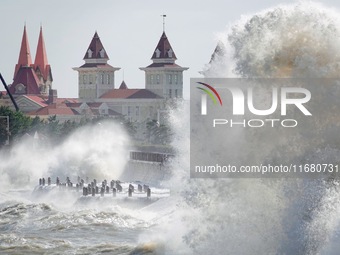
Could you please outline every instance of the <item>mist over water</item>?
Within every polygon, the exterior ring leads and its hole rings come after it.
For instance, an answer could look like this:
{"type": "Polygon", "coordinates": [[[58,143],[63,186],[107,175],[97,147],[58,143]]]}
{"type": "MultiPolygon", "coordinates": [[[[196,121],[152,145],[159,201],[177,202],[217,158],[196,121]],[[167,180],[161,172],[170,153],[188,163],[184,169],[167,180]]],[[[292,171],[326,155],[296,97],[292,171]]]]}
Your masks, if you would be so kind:
{"type": "Polygon", "coordinates": [[[83,203],[78,202],[81,193],[54,188],[48,189],[44,192],[34,192],[40,178],[44,177],[47,184],[47,177],[51,177],[54,185],[57,175],[63,183],[68,176],[71,180],[76,183],[77,177],[104,180],[118,179],[122,173],[127,162],[128,151],[130,145],[129,138],[123,129],[117,124],[110,122],[103,122],[99,124],[88,126],[78,129],[65,140],[57,145],[51,144],[46,138],[42,140],[27,136],[7,150],[1,150],[0,156],[0,254],[95,254],[99,252],[107,252],[111,254],[127,254],[132,251],[137,239],[137,233],[148,225],[132,211],[121,207],[109,200],[101,200],[95,199],[91,202],[83,203]]]}
{"type": "Polygon", "coordinates": [[[116,179],[121,175],[127,161],[129,143],[129,139],[124,130],[115,123],[108,122],[104,122],[96,125],[86,126],[78,129],[73,133],[63,142],[57,145],[52,144],[47,141],[30,137],[23,138],[21,142],[12,147],[9,151],[3,151],[0,155],[1,164],[0,169],[1,176],[0,183],[0,188],[31,187],[37,185],[39,178],[51,176],[54,183],[57,176],[64,181],[67,176],[74,179],[78,176],[85,177],[103,179],[107,178],[116,179]]]}

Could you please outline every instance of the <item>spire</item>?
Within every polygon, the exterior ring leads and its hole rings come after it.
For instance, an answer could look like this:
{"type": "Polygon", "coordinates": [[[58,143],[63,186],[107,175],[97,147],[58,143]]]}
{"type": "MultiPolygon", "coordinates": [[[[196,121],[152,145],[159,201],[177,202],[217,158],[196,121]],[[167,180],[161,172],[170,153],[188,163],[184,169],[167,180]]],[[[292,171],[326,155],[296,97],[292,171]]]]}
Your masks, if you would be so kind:
{"type": "Polygon", "coordinates": [[[105,61],[109,60],[109,58],[102,44],[97,32],[96,31],[91,42],[85,54],[84,58],[85,62],[87,60],[91,60],[95,59],[98,60],[105,60],[105,61]]]}
{"type": "Polygon", "coordinates": [[[38,67],[44,80],[47,80],[49,72],[49,68],[46,51],[43,35],[42,28],[42,26],[40,26],[40,31],[37,48],[34,65],[34,69],[37,70],[38,67]]]}
{"type": "Polygon", "coordinates": [[[29,44],[27,36],[26,28],[26,24],[25,23],[24,30],[21,45],[18,62],[15,67],[14,79],[18,71],[21,66],[31,66],[32,62],[31,57],[29,44]]]}
{"type": "Polygon", "coordinates": [[[177,59],[175,54],[166,35],[164,31],[163,31],[162,35],[151,58],[154,62],[158,60],[159,59],[164,60],[162,61],[167,60],[172,63],[177,59]]]}
{"type": "Polygon", "coordinates": [[[128,89],[128,88],[124,80],[123,80],[119,88],[120,89],[128,89]]]}

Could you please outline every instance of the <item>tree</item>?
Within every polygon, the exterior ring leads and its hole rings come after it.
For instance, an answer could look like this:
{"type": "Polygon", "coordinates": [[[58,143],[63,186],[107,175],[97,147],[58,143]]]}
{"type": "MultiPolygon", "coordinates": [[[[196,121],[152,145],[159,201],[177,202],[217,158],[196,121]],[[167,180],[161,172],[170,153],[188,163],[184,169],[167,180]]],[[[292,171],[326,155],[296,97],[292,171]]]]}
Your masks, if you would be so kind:
{"type": "MultiPolygon", "coordinates": [[[[0,116],[9,116],[9,125],[10,139],[10,143],[12,143],[13,142],[26,133],[30,130],[32,122],[32,120],[30,117],[26,116],[21,112],[16,112],[11,110],[9,107],[5,106],[0,106],[0,116]]],[[[4,145],[7,138],[7,131],[1,124],[0,129],[0,146],[4,145]]]]}

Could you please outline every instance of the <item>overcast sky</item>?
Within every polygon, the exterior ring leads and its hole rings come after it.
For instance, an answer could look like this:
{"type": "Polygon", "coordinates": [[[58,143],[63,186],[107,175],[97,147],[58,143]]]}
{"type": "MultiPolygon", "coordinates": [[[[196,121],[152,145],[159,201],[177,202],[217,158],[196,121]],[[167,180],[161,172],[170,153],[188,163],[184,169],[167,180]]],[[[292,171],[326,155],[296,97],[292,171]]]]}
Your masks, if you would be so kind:
{"type": "MultiPolygon", "coordinates": [[[[58,90],[58,97],[78,97],[77,73],[71,69],[82,65],[85,52],[96,30],[110,58],[109,64],[124,69],[125,80],[129,88],[144,88],[144,72],[138,69],[150,64],[152,54],[162,33],[162,14],[166,14],[166,33],[178,59],[177,64],[190,68],[184,75],[184,97],[189,98],[189,81],[191,77],[200,77],[199,72],[209,60],[217,42],[217,34],[224,31],[227,26],[235,22],[244,14],[251,14],[281,3],[292,3],[297,1],[260,0],[256,1],[214,0],[207,1],[189,0],[173,0],[169,1],[155,0],[61,0],[57,1],[35,0],[0,0],[0,29],[1,33],[0,46],[0,70],[8,84],[12,82],[15,64],[17,64],[24,24],[26,24],[33,62],[35,55],[40,25],[42,23],[49,63],[51,65],[54,79],[53,88],[58,90]]],[[[336,0],[320,1],[329,7],[340,9],[340,1],[336,0]]],[[[116,72],[115,83],[118,87],[123,78],[123,70],[116,72]]]]}

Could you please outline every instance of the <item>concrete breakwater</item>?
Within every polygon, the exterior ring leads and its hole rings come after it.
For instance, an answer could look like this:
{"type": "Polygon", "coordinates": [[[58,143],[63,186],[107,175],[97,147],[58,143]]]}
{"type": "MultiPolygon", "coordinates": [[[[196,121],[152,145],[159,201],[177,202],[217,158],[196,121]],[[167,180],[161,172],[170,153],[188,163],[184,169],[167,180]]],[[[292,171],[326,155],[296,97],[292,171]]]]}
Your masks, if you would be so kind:
{"type": "Polygon", "coordinates": [[[56,181],[52,183],[51,177],[45,178],[39,178],[39,185],[35,187],[34,192],[37,193],[45,193],[54,190],[63,191],[67,191],[75,193],[79,195],[79,197],[103,197],[130,198],[134,197],[139,199],[142,198],[150,199],[151,197],[158,198],[166,197],[170,196],[170,190],[150,186],[144,183],[138,181],[136,182],[125,182],[118,180],[113,180],[109,181],[105,180],[99,182],[95,179],[90,181],[88,177],[85,178],[85,180],[78,176],[77,181],[73,182],[67,176],[65,182],[62,182],[59,177],[56,177],[56,181]]]}
{"type": "Polygon", "coordinates": [[[174,155],[164,152],[130,151],[129,159],[123,172],[119,179],[113,180],[104,180],[100,181],[86,177],[82,178],[79,176],[64,177],[60,178],[56,176],[44,178],[40,178],[38,184],[32,192],[37,195],[50,194],[62,195],[64,191],[82,201],[86,200],[114,198],[118,201],[122,199],[132,201],[136,200],[153,201],[161,198],[170,196],[170,190],[163,187],[163,183],[170,177],[171,170],[170,165],[170,160],[174,155]]]}

